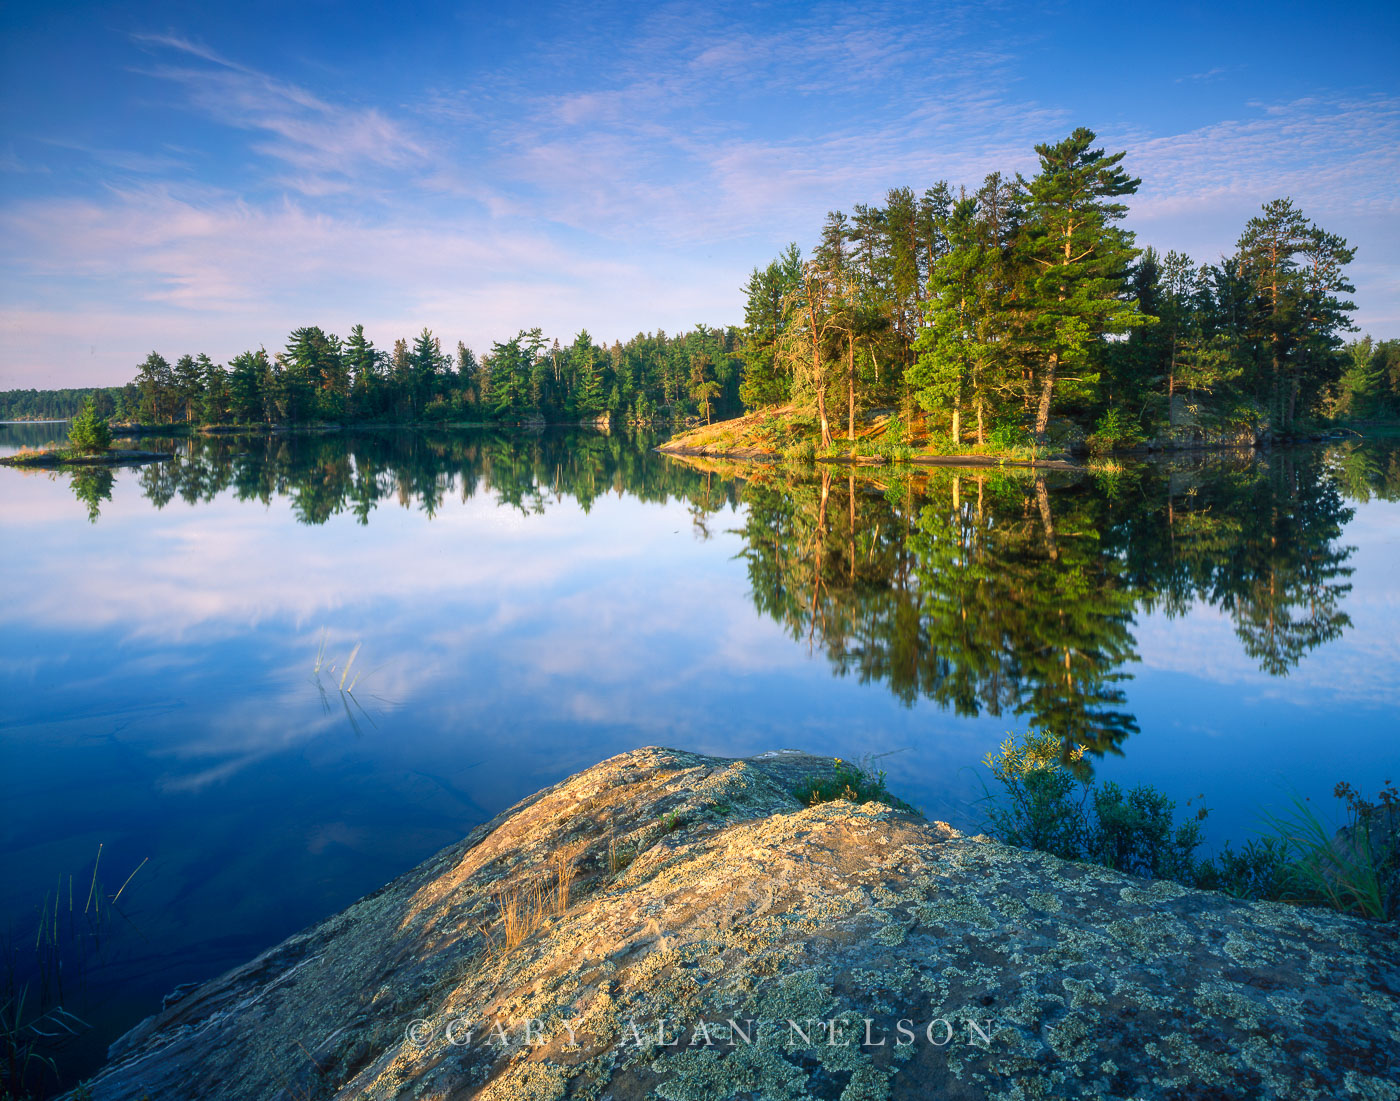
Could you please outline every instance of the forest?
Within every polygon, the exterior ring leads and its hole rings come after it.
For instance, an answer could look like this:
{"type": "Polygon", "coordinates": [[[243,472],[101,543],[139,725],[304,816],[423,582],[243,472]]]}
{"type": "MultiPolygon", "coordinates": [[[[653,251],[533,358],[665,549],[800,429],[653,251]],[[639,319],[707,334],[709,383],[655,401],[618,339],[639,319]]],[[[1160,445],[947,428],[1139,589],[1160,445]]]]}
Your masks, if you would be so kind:
{"type": "Polygon", "coordinates": [[[629,424],[713,422],[759,407],[789,405],[809,415],[824,447],[868,409],[891,409],[954,443],[1043,442],[1055,416],[1110,447],[1129,447],[1160,434],[1184,417],[1290,437],[1323,420],[1400,416],[1400,340],[1350,339],[1353,287],[1345,274],[1356,248],[1311,221],[1287,198],[1270,201],[1244,227],[1231,254],[1212,264],[1138,245],[1121,223],[1140,182],[1083,127],[1061,142],[1036,146],[1040,169],[1032,179],[995,172],[974,189],[941,181],[923,190],[892,188],[883,203],[830,213],[808,258],[795,243],[746,279],[744,325],[639,334],[625,343],[599,344],[584,330],[566,345],[535,328],[493,345],[480,358],[460,341],[450,352],[429,329],[379,349],[357,324],[344,339],[313,325],[295,329],[280,351],[248,350],[219,365],[206,354],[149,355],[126,386],[96,390],[12,391],[0,394],[0,418],[68,417],[92,394],[101,413],[148,424],[449,423],[588,422],[606,415],[629,424]]]}
{"type": "Polygon", "coordinates": [[[1140,248],[1121,222],[1140,183],[1123,166],[1125,154],[1094,148],[1095,134],[1082,128],[1057,144],[1036,146],[1040,169],[1032,179],[992,172],[974,191],[940,182],[918,195],[908,187],[888,191],[885,204],[829,214],[809,260],[794,246],[749,278],[745,320],[743,400],[749,406],[790,402],[814,415],[824,446],[832,443],[832,422],[844,418],[850,439],[863,408],[892,407],[922,414],[953,443],[1045,439],[1052,415],[1064,416],[1113,446],[1130,446],[1158,434],[1186,412],[1224,424],[1264,425],[1274,436],[1289,437],[1315,418],[1356,418],[1400,413],[1400,341],[1345,341],[1354,290],[1344,271],[1356,252],[1346,241],[1312,223],[1287,198],[1270,201],[1242,230],[1232,255],[1204,265],[1178,252],[1140,248]]]}

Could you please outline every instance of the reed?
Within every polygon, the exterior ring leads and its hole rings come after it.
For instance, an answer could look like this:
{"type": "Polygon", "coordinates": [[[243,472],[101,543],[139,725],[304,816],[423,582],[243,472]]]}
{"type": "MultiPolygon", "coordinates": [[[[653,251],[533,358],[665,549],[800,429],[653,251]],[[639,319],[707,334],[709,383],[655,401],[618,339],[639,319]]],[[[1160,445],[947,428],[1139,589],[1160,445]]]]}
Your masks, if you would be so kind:
{"type": "Polygon", "coordinates": [[[504,951],[512,950],[548,923],[550,916],[562,916],[568,908],[572,883],[575,875],[575,862],[568,853],[560,851],[551,856],[549,872],[513,887],[497,887],[494,894],[500,918],[504,951]]]}

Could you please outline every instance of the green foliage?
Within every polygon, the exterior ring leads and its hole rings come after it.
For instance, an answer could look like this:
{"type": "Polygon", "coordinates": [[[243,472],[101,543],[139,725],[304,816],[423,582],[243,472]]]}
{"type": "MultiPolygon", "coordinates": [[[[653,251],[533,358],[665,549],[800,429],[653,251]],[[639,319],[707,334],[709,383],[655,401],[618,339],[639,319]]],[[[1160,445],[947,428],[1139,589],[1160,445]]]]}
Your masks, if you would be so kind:
{"type": "Polygon", "coordinates": [[[81,452],[92,453],[108,450],[111,443],[111,433],[107,418],[98,414],[94,398],[90,394],[85,400],[82,410],[71,422],[69,430],[69,439],[72,446],[81,452]]]}
{"type": "Polygon", "coordinates": [[[887,790],[885,773],[881,771],[874,773],[836,757],[834,770],[830,775],[806,777],[792,792],[805,806],[840,800],[862,803],[873,801],[901,807],[907,807],[887,790]]]}
{"type": "Polygon", "coordinates": [[[1335,835],[1306,801],[1295,798],[1292,812],[1266,816],[1280,849],[1290,858],[1288,886],[1300,901],[1309,901],[1374,920],[1392,920],[1400,915],[1400,792],[1387,780],[1375,800],[1368,800],[1346,782],[1337,785],[1333,794],[1345,804],[1346,826],[1335,835]]]}
{"type": "Polygon", "coordinates": [[[805,439],[786,448],[783,452],[784,459],[790,462],[801,463],[811,463],[815,461],[816,455],[816,449],[815,442],[811,439],[805,439]]]}
{"type": "Polygon", "coordinates": [[[1093,862],[1147,878],[1164,878],[1188,882],[1194,878],[1196,865],[1193,854],[1201,842],[1200,820],[1204,817],[1204,810],[1194,819],[1178,824],[1174,821],[1175,803],[1154,787],[1140,785],[1126,791],[1110,780],[1093,792],[1095,827],[1090,836],[1089,857],[1093,862]]]}
{"type": "MultiPolygon", "coordinates": [[[[1370,416],[1378,409],[1400,410],[1400,341],[1381,359],[1361,361],[1342,350],[1353,290],[1344,273],[1356,250],[1306,219],[1286,198],[1270,202],[1244,229],[1234,254],[1215,265],[1198,265],[1182,253],[1141,250],[1121,223],[1140,182],[1123,168],[1124,153],[1095,148],[1095,133],[1080,127],[1062,141],[1038,145],[1039,170],[1031,180],[992,173],[973,194],[940,181],[918,197],[908,187],[890,190],[885,204],[829,214],[812,259],[803,265],[796,245],[750,278],[743,341],[744,376],[738,394],[748,406],[791,400],[824,409],[884,404],[923,409],[958,450],[967,435],[983,445],[988,425],[1012,416],[1029,417],[1042,447],[1055,410],[1087,426],[1115,407],[1151,435],[1170,425],[1181,399],[1228,406],[1245,400],[1264,411],[1275,430],[1292,433],[1312,415],[1370,416]]],[[[1100,447],[1129,446],[1100,430],[1100,447]]]]}
{"type": "Polygon", "coordinates": [[[1193,884],[1203,889],[1214,890],[1242,899],[1281,899],[1287,897],[1289,880],[1288,848],[1277,838],[1248,839],[1238,851],[1227,841],[1218,854],[1197,866],[1193,884]]]}
{"type": "Polygon", "coordinates": [[[1051,853],[1065,859],[1085,860],[1140,876],[1193,882],[1196,866],[1194,854],[1201,842],[1199,822],[1206,812],[1198,812],[1197,819],[1178,824],[1174,820],[1175,803],[1154,787],[1139,785],[1126,791],[1112,781],[1098,787],[1084,761],[1084,748],[1043,731],[1027,733],[1019,742],[1010,738],[984,761],[1005,792],[1003,801],[991,803],[988,815],[991,832],[1006,843],[1051,853]]]}
{"type": "Polygon", "coordinates": [[[1092,453],[1101,454],[1119,450],[1127,450],[1141,445],[1146,439],[1139,426],[1116,406],[1106,411],[1098,420],[1094,432],[1086,441],[1092,453]]]}
{"type": "Polygon", "coordinates": [[[996,426],[988,433],[987,440],[988,444],[994,451],[1003,452],[1010,452],[1030,446],[1033,441],[1032,434],[1020,425],[1013,423],[1004,423],[996,426]]]}
{"type": "Polygon", "coordinates": [[[1084,860],[1143,877],[1167,879],[1244,898],[1261,898],[1319,905],[1375,920],[1392,920],[1400,915],[1400,794],[1388,780],[1375,800],[1368,800],[1344,782],[1334,792],[1346,807],[1347,826],[1335,835],[1304,800],[1295,800],[1292,813],[1265,815],[1273,835],[1247,841],[1239,851],[1228,843],[1213,858],[1197,859],[1204,807],[1191,820],[1175,821],[1175,802],[1149,784],[1125,790],[1111,780],[1099,787],[1085,765],[1082,748],[1043,731],[1008,740],[984,761],[1003,790],[1001,796],[989,796],[988,830],[1004,842],[1074,860],[1084,860]]]}
{"type": "Polygon", "coordinates": [[[0,420],[68,420],[77,415],[89,398],[95,399],[99,412],[104,414],[113,413],[120,416],[124,397],[122,387],[103,388],[69,388],[50,390],[31,389],[0,391],[0,420]]]}
{"type": "Polygon", "coordinates": [[[1075,774],[1082,766],[1083,750],[1077,746],[1069,746],[1049,733],[1028,733],[1019,742],[1009,739],[1002,743],[998,754],[989,754],[984,762],[1005,791],[1006,803],[992,803],[987,814],[991,833],[1004,843],[1053,854],[1065,859],[1082,859],[1089,849],[1091,834],[1089,784],[1075,774]]]}

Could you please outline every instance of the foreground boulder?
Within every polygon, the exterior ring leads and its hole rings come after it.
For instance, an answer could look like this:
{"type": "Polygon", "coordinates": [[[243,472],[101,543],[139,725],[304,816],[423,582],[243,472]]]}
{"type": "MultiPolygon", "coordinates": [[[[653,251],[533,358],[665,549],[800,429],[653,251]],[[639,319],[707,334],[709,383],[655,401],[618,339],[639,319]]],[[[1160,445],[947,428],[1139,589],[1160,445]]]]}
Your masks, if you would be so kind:
{"type": "Polygon", "coordinates": [[[881,804],[838,802],[803,808],[790,793],[798,778],[832,763],[787,752],[734,761],[651,747],[615,757],[527,799],[385,888],[172,1004],[113,1045],[110,1064],[87,1086],[93,1098],[480,1098],[543,1101],[559,1098],[993,1098],[1400,1097],[1400,954],[1392,929],[1318,911],[1241,901],[1006,847],[881,804]]]}

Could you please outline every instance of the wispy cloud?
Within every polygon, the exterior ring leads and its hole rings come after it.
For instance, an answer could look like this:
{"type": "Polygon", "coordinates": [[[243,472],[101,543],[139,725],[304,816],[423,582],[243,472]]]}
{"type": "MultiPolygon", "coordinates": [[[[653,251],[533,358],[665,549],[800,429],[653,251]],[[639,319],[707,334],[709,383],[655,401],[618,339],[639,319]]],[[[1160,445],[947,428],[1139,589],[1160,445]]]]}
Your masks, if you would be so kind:
{"type": "Polygon", "coordinates": [[[1208,83],[1215,82],[1228,73],[1241,70],[1243,66],[1218,66],[1204,71],[1184,75],[1176,78],[1175,83],[1179,84],[1186,83],[1208,83]]]}
{"type": "Polygon", "coordinates": [[[1087,122],[1145,179],[1130,219],[1145,241],[1210,260],[1227,249],[1261,201],[1291,193],[1313,218],[1362,245],[1355,268],[1364,325],[1399,319],[1400,100],[1393,96],[1325,93],[1222,107],[1207,125],[1176,131],[1126,116],[1108,126],[1067,108],[1050,85],[1025,78],[1025,58],[1035,47],[1011,12],[958,2],[917,9],[892,1],[861,6],[817,5],[761,20],[746,8],[668,3],[636,9],[600,4],[530,37],[530,56],[549,64],[465,64],[456,82],[445,68],[428,68],[421,83],[341,86],[310,62],[293,79],[175,32],[128,39],[149,55],[141,80],[157,80],[194,123],[181,148],[132,148],[50,135],[108,170],[99,189],[90,171],[48,191],[25,190],[13,148],[0,158],[17,195],[0,208],[6,303],[2,372],[16,380],[79,365],[123,377],[151,345],[205,329],[216,356],[280,338],[283,324],[375,322],[458,333],[477,347],[528,326],[624,337],[642,329],[739,320],[743,274],[793,240],[810,246],[827,210],[882,200],[889,187],[978,182],[989,170],[1033,171],[1032,145],[1087,122]],[[121,351],[90,355],[101,319],[113,320],[121,351]],[[83,357],[55,359],[51,338],[83,357]]]}
{"type": "Polygon", "coordinates": [[[373,107],[353,107],[329,102],[306,89],[227,58],[213,50],[177,35],[134,35],[136,42],[162,53],[173,52],[206,64],[196,66],[156,65],[147,74],[179,85],[185,90],[190,106],[227,125],[268,135],[270,139],[257,142],[255,151],[286,163],[296,171],[283,181],[310,195],[323,195],[340,188],[330,180],[338,176],[349,180],[366,168],[401,168],[427,162],[429,151],[399,123],[373,107]]]}

